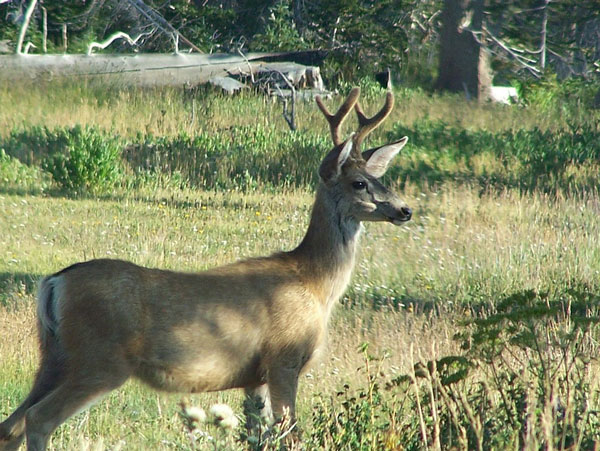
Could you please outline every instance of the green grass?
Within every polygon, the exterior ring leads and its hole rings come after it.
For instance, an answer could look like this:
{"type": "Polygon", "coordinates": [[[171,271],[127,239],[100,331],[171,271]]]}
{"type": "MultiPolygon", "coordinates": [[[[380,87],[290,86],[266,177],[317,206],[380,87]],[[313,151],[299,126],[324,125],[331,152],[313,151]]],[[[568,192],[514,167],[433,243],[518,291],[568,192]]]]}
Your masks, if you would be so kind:
{"type": "MultiPolygon", "coordinates": [[[[411,372],[414,364],[463,353],[453,334],[470,329],[460,321],[469,318],[493,318],[499,301],[528,289],[562,302],[573,292],[600,293],[600,197],[598,193],[595,112],[571,110],[567,119],[558,110],[469,104],[454,96],[432,96],[419,91],[399,91],[393,117],[371,138],[372,145],[405,134],[412,139],[385,182],[396,186],[415,213],[408,225],[367,224],[352,283],[331,321],[328,352],[300,380],[299,415],[308,444],[368,449],[401,446],[412,449],[476,444],[476,422],[454,423],[434,378],[380,391],[385,384],[411,372]],[[359,420],[368,426],[361,443],[353,426],[359,420]],[[562,159],[557,151],[566,148],[570,153],[562,159]],[[578,147],[589,153],[577,159],[578,147]],[[369,341],[368,354],[358,349],[369,341]],[[455,440],[463,426],[462,443],[455,440]]],[[[7,152],[0,157],[0,417],[5,417],[27,393],[37,362],[33,302],[38,278],[75,262],[98,257],[122,258],[142,265],[186,271],[200,270],[244,258],[293,248],[301,239],[308,223],[317,163],[329,147],[328,129],[313,103],[298,106],[300,133],[290,135],[280,114],[280,106],[252,96],[225,98],[213,94],[108,88],[89,84],[0,87],[0,144],[7,152]],[[118,135],[124,141],[123,180],[100,194],[63,191],[41,167],[39,148],[30,138],[35,127],[62,130],[78,125],[94,127],[99,134],[118,135]]],[[[178,413],[181,396],[160,394],[132,381],[88,411],[66,422],[53,436],[52,446],[58,449],[190,449],[192,445],[178,413]]],[[[476,388],[488,383],[490,400],[512,393],[504,383],[496,390],[483,365],[451,393],[470,399],[476,412],[485,402],[476,388]]],[[[546,414],[545,423],[527,417],[538,433],[529,441],[513,429],[498,424],[487,445],[536,448],[548,435],[542,426],[553,423],[546,414]]],[[[239,392],[192,396],[192,403],[206,408],[216,402],[226,402],[241,412],[239,392]]],[[[565,386],[589,389],[592,410],[598,410],[596,366],[565,386]]],[[[208,430],[221,445],[238,443],[211,426],[208,430]]],[[[364,100],[366,110],[371,113],[383,99],[375,92],[364,100]]],[[[552,330],[570,330],[564,317],[543,323],[552,330]]],[[[502,406],[490,401],[488,415],[499,413],[502,406]]],[[[595,346],[584,349],[595,358],[595,346]]],[[[475,363],[481,356],[466,353],[475,363]]],[[[199,447],[213,447],[205,439],[199,447]]]]}

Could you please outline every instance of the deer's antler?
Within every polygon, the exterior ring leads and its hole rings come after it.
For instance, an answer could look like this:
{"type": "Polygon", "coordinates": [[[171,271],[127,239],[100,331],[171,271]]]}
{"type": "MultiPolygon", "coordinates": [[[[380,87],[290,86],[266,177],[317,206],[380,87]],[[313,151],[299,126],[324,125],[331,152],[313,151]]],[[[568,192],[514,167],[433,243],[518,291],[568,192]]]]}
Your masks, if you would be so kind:
{"type": "Polygon", "coordinates": [[[391,112],[393,107],[394,99],[392,91],[387,91],[386,100],[384,105],[380,111],[370,118],[367,118],[357,101],[354,106],[357,116],[358,116],[359,128],[354,138],[354,146],[357,152],[366,136],[381,124],[391,112]]]}
{"type": "Polygon", "coordinates": [[[329,124],[333,142],[335,146],[341,145],[342,141],[340,138],[340,128],[343,122],[346,118],[351,110],[356,105],[360,92],[360,88],[355,86],[351,91],[344,103],[343,103],[335,114],[331,114],[322,102],[321,96],[316,96],[315,100],[318,106],[326,118],[329,124]]]}

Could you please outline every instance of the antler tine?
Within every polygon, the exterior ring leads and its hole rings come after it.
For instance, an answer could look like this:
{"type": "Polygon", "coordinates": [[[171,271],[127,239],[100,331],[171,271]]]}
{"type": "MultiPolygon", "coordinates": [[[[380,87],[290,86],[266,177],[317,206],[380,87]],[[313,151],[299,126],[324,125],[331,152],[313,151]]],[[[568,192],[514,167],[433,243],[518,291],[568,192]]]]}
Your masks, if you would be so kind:
{"type": "Polygon", "coordinates": [[[358,102],[354,106],[356,112],[358,117],[359,129],[354,139],[355,143],[355,147],[358,151],[365,137],[381,124],[391,112],[393,107],[394,99],[392,91],[387,91],[386,100],[384,105],[380,111],[370,118],[367,118],[358,102]]]}
{"type": "Polygon", "coordinates": [[[323,103],[320,96],[316,96],[315,100],[318,106],[326,118],[329,124],[333,142],[336,146],[341,144],[342,140],[340,139],[339,130],[344,120],[345,120],[349,113],[356,104],[360,93],[360,88],[356,87],[351,90],[351,91],[344,103],[343,103],[335,114],[330,113],[323,103]]]}

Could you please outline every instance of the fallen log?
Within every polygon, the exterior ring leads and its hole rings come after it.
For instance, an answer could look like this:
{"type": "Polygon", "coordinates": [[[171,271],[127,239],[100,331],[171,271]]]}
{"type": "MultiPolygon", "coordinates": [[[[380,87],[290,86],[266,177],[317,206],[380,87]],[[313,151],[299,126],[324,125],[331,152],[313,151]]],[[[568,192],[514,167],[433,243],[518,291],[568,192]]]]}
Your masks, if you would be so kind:
{"type": "Polygon", "coordinates": [[[26,78],[37,80],[64,78],[100,78],[105,81],[126,85],[147,86],[194,86],[206,83],[213,77],[230,77],[242,79],[250,74],[261,79],[264,74],[280,72],[300,88],[302,84],[317,89],[322,89],[322,82],[318,68],[291,62],[283,63],[271,62],[276,59],[294,54],[287,51],[285,54],[267,53],[252,53],[245,55],[217,54],[108,54],[25,55],[21,54],[0,55],[0,80],[14,80],[26,78]]]}

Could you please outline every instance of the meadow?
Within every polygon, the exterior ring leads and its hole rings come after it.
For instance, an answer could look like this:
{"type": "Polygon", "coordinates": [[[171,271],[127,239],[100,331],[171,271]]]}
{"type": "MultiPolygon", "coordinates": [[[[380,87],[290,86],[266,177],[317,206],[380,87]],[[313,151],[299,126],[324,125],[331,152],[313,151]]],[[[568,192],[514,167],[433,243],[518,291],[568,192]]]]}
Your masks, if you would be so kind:
{"type": "MultiPolygon", "coordinates": [[[[367,223],[357,264],[349,289],[331,319],[327,352],[300,378],[299,417],[305,449],[592,449],[600,443],[597,352],[600,281],[600,198],[598,187],[600,164],[600,114],[572,98],[510,106],[472,103],[453,95],[434,95],[418,90],[396,89],[396,109],[366,144],[375,146],[407,134],[409,143],[385,178],[414,210],[413,220],[401,227],[367,223]]],[[[331,147],[327,125],[314,102],[297,105],[298,132],[289,132],[278,104],[253,93],[230,98],[202,90],[140,90],[80,81],[0,87],[0,418],[8,415],[27,394],[37,365],[34,301],[38,278],[77,261],[102,257],[126,259],[142,265],[186,271],[200,270],[240,259],[294,248],[307,228],[319,161],[331,147]]],[[[205,424],[191,431],[182,415],[181,401],[205,408],[224,402],[241,414],[241,395],[235,391],[191,396],[157,393],[132,380],[87,411],[72,418],[54,434],[51,445],[54,449],[216,449],[276,447],[257,438],[205,424]]],[[[376,111],[385,93],[372,84],[363,83],[362,102],[367,112],[376,111]]]]}

